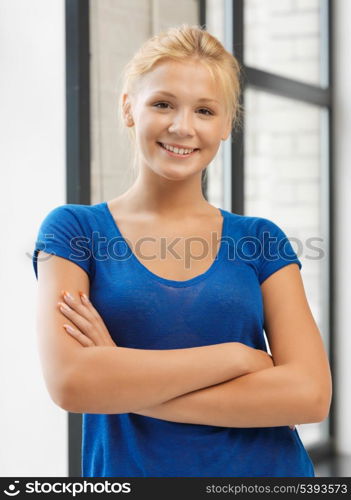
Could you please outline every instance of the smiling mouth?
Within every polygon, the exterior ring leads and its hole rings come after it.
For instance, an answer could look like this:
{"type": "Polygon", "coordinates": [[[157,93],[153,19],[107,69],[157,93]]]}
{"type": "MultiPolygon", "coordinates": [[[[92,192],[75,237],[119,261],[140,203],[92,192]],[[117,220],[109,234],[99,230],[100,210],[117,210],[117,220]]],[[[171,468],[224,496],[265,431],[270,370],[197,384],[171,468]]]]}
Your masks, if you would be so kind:
{"type": "MultiPolygon", "coordinates": [[[[195,148],[192,152],[188,153],[183,153],[183,154],[172,151],[164,147],[162,143],[158,142],[157,143],[165,152],[169,154],[169,156],[180,158],[185,158],[189,157],[193,155],[198,151],[199,151],[199,148],[195,148]]],[[[189,148],[178,148],[178,150],[183,149],[191,149],[189,148]]]]}

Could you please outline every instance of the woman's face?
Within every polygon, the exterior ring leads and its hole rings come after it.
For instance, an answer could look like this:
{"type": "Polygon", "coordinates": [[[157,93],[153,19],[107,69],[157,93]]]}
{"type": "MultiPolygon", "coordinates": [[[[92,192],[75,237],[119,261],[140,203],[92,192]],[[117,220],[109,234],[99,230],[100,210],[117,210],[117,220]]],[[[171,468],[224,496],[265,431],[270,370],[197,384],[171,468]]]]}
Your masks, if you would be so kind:
{"type": "Polygon", "coordinates": [[[142,76],[134,96],[124,96],[131,104],[130,110],[135,128],[136,143],[139,153],[140,167],[150,167],[157,174],[170,179],[182,179],[200,172],[210,163],[218,150],[221,140],[225,140],[229,136],[231,128],[230,120],[226,117],[224,100],[219,88],[213,82],[207,68],[197,61],[176,62],[167,60],[159,62],[153,70],[142,76]],[[168,152],[163,145],[178,147],[178,151],[168,152]],[[179,148],[196,150],[190,153],[184,152],[179,148]]]}

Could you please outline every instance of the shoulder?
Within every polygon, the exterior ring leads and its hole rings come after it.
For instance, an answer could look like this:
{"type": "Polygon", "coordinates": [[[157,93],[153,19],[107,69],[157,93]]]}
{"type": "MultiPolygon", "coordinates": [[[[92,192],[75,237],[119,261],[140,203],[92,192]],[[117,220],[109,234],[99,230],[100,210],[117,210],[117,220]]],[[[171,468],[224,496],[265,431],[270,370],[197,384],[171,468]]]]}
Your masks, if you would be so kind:
{"type": "Polygon", "coordinates": [[[89,218],[89,214],[91,213],[94,206],[85,205],[81,204],[64,204],[55,207],[48,212],[44,220],[60,220],[68,219],[75,220],[78,222],[83,222],[89,218]]]}
{"type": "Polygon", "coordinates": [[[228,221],[228,230],[229,234],[244,236],[258,237],[262,238],[264,231],[268,231],[271,233],[280,233],[280,234],[284,232],[280,226],[277,223],[270,219],[258,216],[254,216],[242,215],[234,213],[224,210],[226,216],[228,221]]]}
{"type": "Polygon", "coordinates": [[[91,249],[94,240],[95,232],[102,229],[103,235],[105,234],[105,221],[101,219],[103,203],[94,205],[72,204],[66,204],[57,206],[49,211],[40,224],[36,241],[36,246],[45,251],[46,245],[71,246],[69,247],[82,245],[87,248],[91,249]]]}
{"type": "Polygon", "coordinates": [[[63,257],[76,263],[91,274],[94,263],[92,257],[92,247],[93,243],[92,232],[94,228],[94,220],[97,214],[98,205],[66,204],[57,206],[50,210],[41,222],[34,245],[33,261],[34,269],[37,275],[37,268],[38,254],[41,251],[58,256],[63,257]]]}
{"type": "Polygon", "coordinates": [[[270,219],[257,216],[245,216],[226,212],[228,223],[226,237],[229,244],[235,252],[235,258],[250,266],[256,273],[260,284],[269,276],[281,268],[291,263],[297,263],[301,270],[302,265],[296,254],[286,233],[280,225],[270,219]]]}
{"type": "Polygon", "coordinates": [[[52,209],[46,214],[41,223],[39,232],[45,230],[54,229],[60,233],[67,233],[71,235],[74,233],[80,233],[76,236],[90,236],[95,227],[99,227],[99,218],[102,208],[102,203],[94,205],[72,204],[65,204],[57,206],[52,209]]]}

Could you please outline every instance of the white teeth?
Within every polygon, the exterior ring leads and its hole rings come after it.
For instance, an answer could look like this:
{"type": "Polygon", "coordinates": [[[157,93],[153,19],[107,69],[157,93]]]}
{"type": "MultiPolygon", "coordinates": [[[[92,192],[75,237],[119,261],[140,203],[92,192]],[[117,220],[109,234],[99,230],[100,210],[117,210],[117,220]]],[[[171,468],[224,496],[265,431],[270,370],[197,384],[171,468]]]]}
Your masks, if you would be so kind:
{"type": "Polygon", "coordinates": [[[163,147],[167,148],[166,149],[176,153],[177,154],[188,154],[194,151],[194,149],[188,149],[173,147],[166,144],[162,143],[163,147]]]}

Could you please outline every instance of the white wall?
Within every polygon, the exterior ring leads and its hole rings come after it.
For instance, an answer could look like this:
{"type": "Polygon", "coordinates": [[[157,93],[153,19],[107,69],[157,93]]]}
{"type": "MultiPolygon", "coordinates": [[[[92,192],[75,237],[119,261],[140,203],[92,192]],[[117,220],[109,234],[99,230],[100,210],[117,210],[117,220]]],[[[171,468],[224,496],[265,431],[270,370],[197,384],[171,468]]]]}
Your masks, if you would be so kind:
{"type": "Polygon", "coordinates": [[[336,442],[339,453],[351,455],[351,392],[350,388],[351,376],[351,361],[350,307],[351,301],[351,234],[350,230],[351,204],[351,170],[350,166],[351,150],[351,96],[350,92],[351,76],[350,56],[351,36],[350,26],[351,14],[351,2],[347,0],[340,0],[333,2],[334,10],[334,98],[335,102],[334,123],[334,142],[335,208],[334,220],[335,228],[335,272],[336,276],[334,301],[335,307],[337,351],[335,371],[338,384],[334,391],[338,393],[336,410],[338,416],[336,420],[337,436],[336,442]]]}
{"type": "Polygon", "coordinates": [[[30,257],[40,222],[52,207],[65,203],[65,55],[64,0],[0,0],[0,201],[0,218],[2,241],[0,248],[1,316],[0,377],[0,476],[68,476],[67,413],[52,402],[45,387],[38,355],[35,325],[36,292],[37,284],[30,257]]]}

